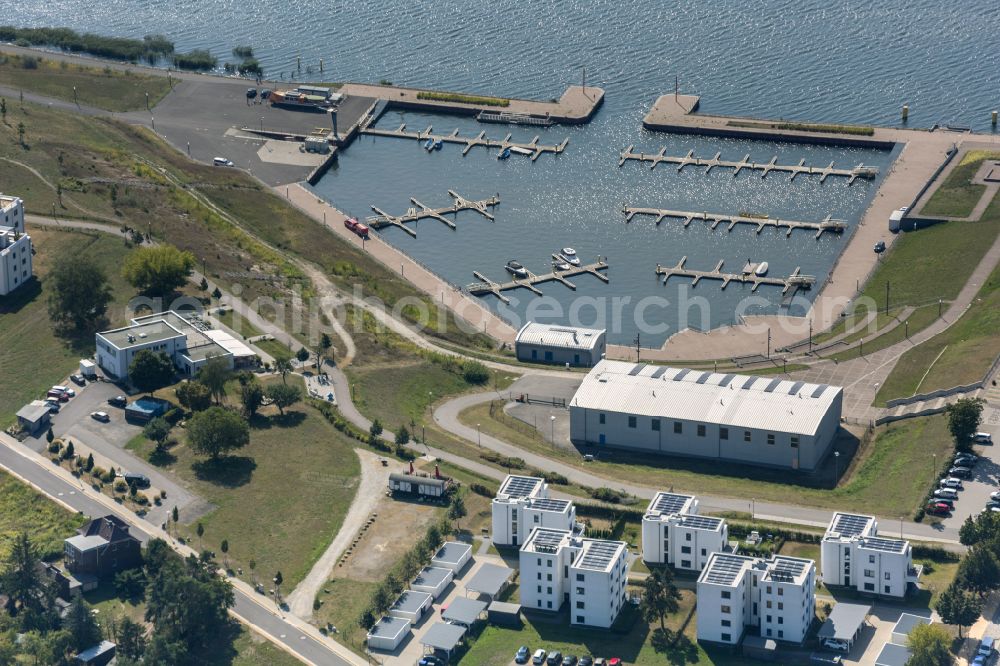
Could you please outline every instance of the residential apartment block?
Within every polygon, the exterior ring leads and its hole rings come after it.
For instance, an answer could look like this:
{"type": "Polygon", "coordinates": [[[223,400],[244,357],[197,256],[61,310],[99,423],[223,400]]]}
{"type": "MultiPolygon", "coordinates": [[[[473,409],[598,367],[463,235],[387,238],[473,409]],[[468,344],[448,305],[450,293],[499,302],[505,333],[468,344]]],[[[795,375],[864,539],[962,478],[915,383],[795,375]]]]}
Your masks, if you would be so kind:
{"type": "Polygon", "coordinates": [[[11,196],[0,194],[0,227],[8,227],[19,233],[25,233],[23,201],[18,197],[11,196]]]}
{"type": "Polygon", "coordinates": [[[573,503],[567,500],[549,498],[547,485],[544,478],[508,475],[501,485],[496,496],[492,501],[492,538],[496,545],[521,545],[535,527],[542,527],[572,531],[577,529],[575,509],[573,503]]]}
{"type": "Polygon", "coordinates": [[[815,564],[812,560],[777,555],[766,559],[721,553],[711,555],[697,582],[697,640],[734,645],[738,644],[748,628],[758,631],[761,637],[797,643],[802,643],[815,613],[815,564]]]}
{"type": "Polygon", "coordinates": [[[627,548],[624,542],[583,538],[568,530],[535,527],[530,533],[520,550],[520,602],[523,608],[556,612],[568,601],[571,624],[610,628],[626,602],[627,562],[627,548]]]}
{"type": "Polygon", "coordinates": [[[679,569],[701,571],[712,553],[728,551],[728,530],[725,520],[718,518],[698,515],[698,499],[694,496],[659,491],[650,503],[642,520],[642,557],[646,563],[667,564],[679,569]]]}
{"type": "Polygon", "coordinates": [[[33,275],[33,251],[31,238],[25,233],[23,203],[20,198],[0,194],[0,296],[6,296],[30,281],[33,275]]]}
{"type": "Polygon", "coordinates": [[[921,573],[921,567],[914,566],[912,560],[912,548],[907,540],[879,537],[877,520],[871,516],[837,512],[832,516],[821,545],[821,574],[825,585],[854,587],[858,592],[901,598],[905,596],[911,584],[916,585],[921,573]]]}

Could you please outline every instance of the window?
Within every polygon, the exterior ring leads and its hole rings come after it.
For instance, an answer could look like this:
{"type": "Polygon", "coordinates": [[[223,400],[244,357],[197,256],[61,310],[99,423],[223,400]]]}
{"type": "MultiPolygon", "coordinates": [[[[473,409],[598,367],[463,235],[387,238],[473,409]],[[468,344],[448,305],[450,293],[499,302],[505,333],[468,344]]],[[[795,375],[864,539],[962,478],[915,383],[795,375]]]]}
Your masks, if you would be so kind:
{"type": "Polygon", "coordinates": [[[535,514],[533,518],[534,518],[534,523],[537,524],[540,522],[540,516],[537,514],[535,514]]]}
{"type": "Polygon", "coordinates": [[[681,550],[682,554],[690,554],[691,552],[691,547],[689,546],[682,546],[681,550]]]}
{"type": "Polygon", "coordinates": [[[731,642],[731,635],[728,633],[722,633],[720,637],[723,642],[731,642]]]}
{"type": "Polygon", "coordinates": [[[585,623],[585,617],[581,615],[578,615],[576,621],[581,624],[585,623]]]}
{"type": "Polygon", "coordinates": [[[584,609],[585,607],[585,605],[583,601],[577,601],[576,604],[576,608],[579,609],[584,609]]]}
{"type": "Polygon", "coordinates": [[[552,594],[552,587],[547,587],[547,594],[552,594]]]}
{"type": "Polygon", "coordinates": [[[778,602],[777,607],[778,610],[783,610],[783,602],[778,602]]]}
{"type": "Polygon", "coordinates": [[[751,431],[745,429],[744,434],[744,442],[750,443],[751,441],[751,431]]]}
{"type": "Polygon", "coordinates": [[[779,630],[778,633],[778,638],[783,638],[783,630],[779,630]]]}
{"type": "Polygon", "coordinates": [[[867,591],[874,591],[875,589],[874,584],[872,583],[865,583],[863,588],[867,591]]]}
{"type": "Polygon", "coordinates": [[[606,423],[606,417],[605,413],[600,413],[599,416],[599,424],[603,425],[604,424],[606,423]]]}
{"type": "Polygon", "coordinates": [[[553,566],[553,562],[552,560],[548,560],[546,561],[547,567],[551,568],[553,566]]]}
{"type": "Polygon", "coordinates": [[[767,623],[771,623],[772,621],[772,617],[769,613],[766,617],[766,621],[767,623]]]}
{"type": "Polygon", "coordinates": [[[702,548],[701,551],[701,556],[704,557],[707,555],[707,550],[706,548],[702,548]]]}
{"type": "Polygon", "coordinates": [[[542,606],[542,601],[543,600],[539,599],[537,601],[537,605],[540,609],[542,606]]]}
{"type": "Polygon", "coordinates": [[[766,592],[767,594],[771,594],[772,592],[772,588],[769,584],[766,588],[766,592]]]}
{"type": "Polygon", "coordinates": [[[552,574],[550,573],[548,574],[547,575],[547,581],[550,582],[552,581],[552,574]]]}
{"type": "Polygon", "coordinates": [[[577,572],[576,577],[577,582],[584,582],[584,575],[580,573],[578,573],[577,572]]]}
{"type": "Polygon", "coordinates": [[[681,563],[681,567],[684,568],[691,568],[691,564],[690,560],[682,560],[681,563]]]}
{"type": "Polygon", "coordinates": [[[727,620],[723,619],[725,620],[721,620],[721,626],[724,627],[730,627],[731,625],[731,620],[727,620]]]}
{"type": "Polygon", "coordinates": [[[729,429],[721,426],[720,431],[720,440],[728,440],[729,436],[729,429]]]}
{"type": "Polygon", "coordinates": [[[576,587],[576,594],[580,595],[584,595],[585,593],[585,591],[583,587],[576,587]]]}
{"type": "Polygon", "coordinates": [[[631,428],[636,428],[637,424],[637,417],[633,416],[629,416],[628,419],[628,427],[631,428]]]}
{"type": "Polygon", "coordinates": [[[772,636],[772,629],[768,628],[766,631],[766,633],[768,637],[772,636]]]}
{"type": "Polygon", "coordinates": [[[873,578],[875,575],[874,571],[870,569],[865,569],[864,572],[864,576],[867,578],[873,578]]]}
{"type": "Polygon", "coordinates": [[[541,558],[537,558],[537,565],[540,567],[542,565],[542,561],[541,558]]]}
{"type": "Polygon", "coordinates": [[[541,594],[542,592],[542,587],[543,586],[539,585],[537,587],[537,593],[541,594]]]}
{"type": "Polygon", "coordinates": [[[885,580],[890,580],[891,578],[890,572],[885,572],[884,576],[885,580]]]}
{"type": "Polygon", "coordinates": [[[730,606],[726,605],[722,605],[721,608],[721,612],[727,614],[731,612],[730,606]]]}
{"type": "Polygon", "coordinates": [[[685,534],[685,539],[686,541],[690,541],[692,540],[692,536],[690,532],[689,532],[685,534]]]}
{"type": "Polygon", "coordinates": [[[731,592],[729,591],[722,591],[721,594],[721,598],[726,599],[730,599],[731,597],[731,592]]]}
{"type": "Polygon", "coordinates": [[[548,601],[547,603],[547,607],[548,609],[552,609],[552,601],[548,601]]]}
{"type": "Polygon", "coordinates": [[[775,435],[772,433],[768,433],[767,436],[767,444],[770,445],[774,445],[775,443],[775,435]]]}
{"type": "Polygon", "coordinates": [[[891,592],[891,586],[889,585],[885,585],[884,588],[884,590],[886,594],[890,594],[891,592]]]}
{"type": "Polygon", "coordinates": [[[770,609],[771,607],[772,609],[772,602],[771,600],[767,600],[766,603],[766,608],[770,609]]]}
{"type": "Polygon", "coordinates": [[[779,625],[783,624],[783,616],[778,616],[778,623],[779,625]]]}
{"type": "Polygon", "coordinates": [[[777,593],[779,596],[783,596],[783,588],[778,587],[777,593]]]}
{"type": "Polygon", "coordinates": [[[683,426],[682,422],[676,421],[673,424],[673,432],[676,434],[682,434],[683,430],[683,426]]]}
{"type": "Polygon", "coordinates": [[[537,580],[541,580],[542,576],[541,572],[538,572],[537,575],[537,580]]]}
{"type": "Polygon", "coordinates": [[[653,431],[655,431],[659,432],[661,430],[661,426],[660,419],[654,418],[651,422],[651,427],[653,431]]]}
{"type": "Polygon", "coordinates": [[[798,448],[799,446],[799,436],[795,435],[791,436],[790,441],[791,448],[798,448]]]}
{"type": "Polygon", "coordinates": [[[869,563],[875,564],[875,556],[873,555],[869,555],[869,563]]]}
{"type": "Polygon", "coordinates": [[[706,436],[706,426],[702,424],[698,424],[697,427],[697,436],[702,437],[706,436]]]}

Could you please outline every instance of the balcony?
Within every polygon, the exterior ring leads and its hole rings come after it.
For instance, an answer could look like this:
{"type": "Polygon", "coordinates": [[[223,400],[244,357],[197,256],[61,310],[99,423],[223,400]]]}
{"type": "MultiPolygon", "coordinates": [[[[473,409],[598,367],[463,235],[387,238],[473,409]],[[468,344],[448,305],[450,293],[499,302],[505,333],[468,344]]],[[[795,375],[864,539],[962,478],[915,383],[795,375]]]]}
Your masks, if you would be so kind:
{"type": "Polygon", "coordinates": [[[917,583],[922,574],[923,569],[923,565],[918,564],[909,566],[906,572],[906,583],[917,583]]]}

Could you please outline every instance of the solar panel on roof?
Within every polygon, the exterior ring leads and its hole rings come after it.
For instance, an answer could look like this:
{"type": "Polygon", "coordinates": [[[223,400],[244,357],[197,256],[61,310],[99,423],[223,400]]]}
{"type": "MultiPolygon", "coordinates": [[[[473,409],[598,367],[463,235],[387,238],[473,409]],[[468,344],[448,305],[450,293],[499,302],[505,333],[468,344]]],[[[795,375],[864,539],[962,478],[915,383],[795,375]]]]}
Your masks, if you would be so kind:
{"type": "Polygon", "coordinates": [[[888,552],[901,552],[904,548],[905,541],[875,537],[869,537],[864,540],[864,546],[870,549],[888,552]]]}
{"type": "Polygon", "coordinates": [[[869,523],[870,517],[850,514],[839,514],[836,521],[834,523],[832,531],[836,532],[844,536],[853,536],[861,534],[869,523]]]}
{"type": "Polygon", "coordinates": [[[547,551],[553,551],[559,547],[566,533],[552,530],[538,530],[535,535],[533,541],[536,550],[547,551]]]}
{"type": "Polygon", "coordinates": [[[662,513],[667,514],[677,513],[682,510],[689,499],[688,496],[665,493],[660,493],[657,497],[652,510],[662,513]]]}
{"type": "Polygon", "coordinates": [[[635,376],[639,374],[646,366],[646,364],[637,364],[628,372],[629,376],[635,376]]]}
{"type": "Polygon", "coordinates": [[[776,387],[783,381],[781,378],[775,378],[765,387],[764,391],[769,393],[773,392],[776,387]]]}
{"type": "Polygon", "coordinates": [[[531,477],[511,476],[502,489],[502,493],[512,497],[525,497],[531,494],[540,481],[536,478],[531,477]]]}
{"type": "Polygon", "coordinates": [[[531,501],[531,507],[538,510],[562,512],[571,503],[567,500],[543,498],[531,501]]]}
{"type": "Polygon", "coordinates": [[[805,383],[806,382],[800,381],[796,381],[790,388],[788,392],[789,395],[796,395],[805,383]]]}
{"type": "Polygon", "coordinates": [[[822,394],[828,387],[827,385],[819,385],[814,391],[811,396],[813,398],[819,398],[822,394]]]}
{"type": "Polygon", "coordinates": [[[716,530],[723,519],[713,517],[694,515],[685,515],[683,521],[683,526],[695,529],[699,529],[716,530]]]}
{"type": "Polygon", "coordinates": [[[604,570],[614,559],[619,549],[619,544],[612,542],[591,542],[585,550],[583,556],[575,566],[581,568],[604,570]]]}
{"type": "Polygon", "coordinates": [[[686,368],[681,370],[673,377],[674,381],[680,381],[684,379],[686,375],[692,371],[686,368]]]}
{"type": "Polygon", "coordinates": [[[774,564],[768,576],[773,580],[781,582],[791,581],[804,572],[806,564],[801,562],[779,559],[774,564]]]}
{"type": "Polygon", "coordinates": [[[719,386],[722,387],[728,386],[736,376],[735,374],[725,374],[719,383],[719,386]]]}
{"type": "Polygon", "coordinates": [[[669,368],[666,366],[661,366],[656,369],[650,376],[651,378],[656,379],[660,378],[669,368]]]}
{"type": "Polygon", "coordinates": [[[705,582],[716,584],[732,584],[736,579],[739,573],[742,569],[746,561],[744,558],[721,555],[716,555],[712,561],[712,565],[705,575],[705,582]]]}

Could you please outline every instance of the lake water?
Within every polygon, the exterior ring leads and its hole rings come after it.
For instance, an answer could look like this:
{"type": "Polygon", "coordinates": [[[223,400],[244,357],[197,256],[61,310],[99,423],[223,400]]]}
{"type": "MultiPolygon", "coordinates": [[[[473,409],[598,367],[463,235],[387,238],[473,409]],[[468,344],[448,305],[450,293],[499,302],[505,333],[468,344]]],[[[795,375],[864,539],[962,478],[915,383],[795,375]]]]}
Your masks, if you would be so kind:
{"type": "MultiPolygon", "coordinates": [[[[674,136],[645,132],[639,123],[647,108],[679,78],[682,91],[702,95],[702,112],[838,122],[897,123],[901,106],[909,103],[911,126],[951,123],[989,131],[989,111],[1000,106],[1000,6],[970,0],[857,3],[839,2],[621,2],[565,0],[554,2],[322,2],[274,3],[261,0],[181,0],[167,4],[146,0],[30,1],[0,5],[0,24],[55,25],[132,36],[162,31],[182,50],[207,47],[224,60],[233,46],[251,44],[270,75],[290,74],[300,56],[305,79],[374,81],[541,99],[556,97],[582,77],[606,90],[606,102],[591,125],[537,130],[510,128],[515,136],[554,144],[569,136],[567,153],[530,162],[515,156],[503,163],[481,148],[463,158],[457,145],[429,155],[414,142],[365,136],[344,153],[337,168],[318,184],[317,192],[341,208],[364,218],[373,204],[391,213],[404,213],[412,196],[431,206],[448,205],[447,188],[473,199],[499,193],[503,201],[492,224],[474,213],[461,214],[456,232],[433,220],[420,221],[416,240],[392,228],[383,233],[388,240],[457,286],[472,282],[472,269],[501,280],[505,261],[515,257],[535,272],[548,271],[550,252],[570,244],[588,261],[605,254],[610,262],[610,285],[589,276],[574,277],[575,293],[558,284],[542,285],[547,301],[531,300],[527,291],[507,292],[519,303],[500,312],[515,324],[543,304],[561,310],[564,318],[575,301],[585,325],[592,307],[574,298],[624,300],[622,324],[608,333],[611,341],[629,343],[637,331],[634,312],[643,297],[704,296],[712,310],[699,327],[728,323],[748,288],[705,281],[692,290],[680,279],[664,287],[653,276],[656,263],[671,264],[687,255],[689,267],[711,269],[720,259],[734,272],[748,259],[769,261],[770,275],[783,276],[797,266],[822,281],[849,237],[768,230],[758,235],[748,226],[712,231],[698,221],[685,230],[678,221],[637,217],[626,226],[621,205],[728,212],[746,211],[814,221],[830,215],[856,225],[879,182],[797,177],[744,173],[734,179],[731,170],[676,169],[630,163],[617,167],[618,152],[629,143],[646,152],[667,151],[737,159],[749,152],[755,159],[849,166],[862,162],[888,169],[894,156],[886,152],[674,136]]],[[[389,112],[380,124],[423,127],[502,136],[509,128],[478,124],[470,119],[389,112]]],[[[682,324],[677,310],[656,304],[645,310],[643,345],[658,345],[682,324]]],[[[778,311],[781,290],[762,287],[749,313],[778,311]]]]}

